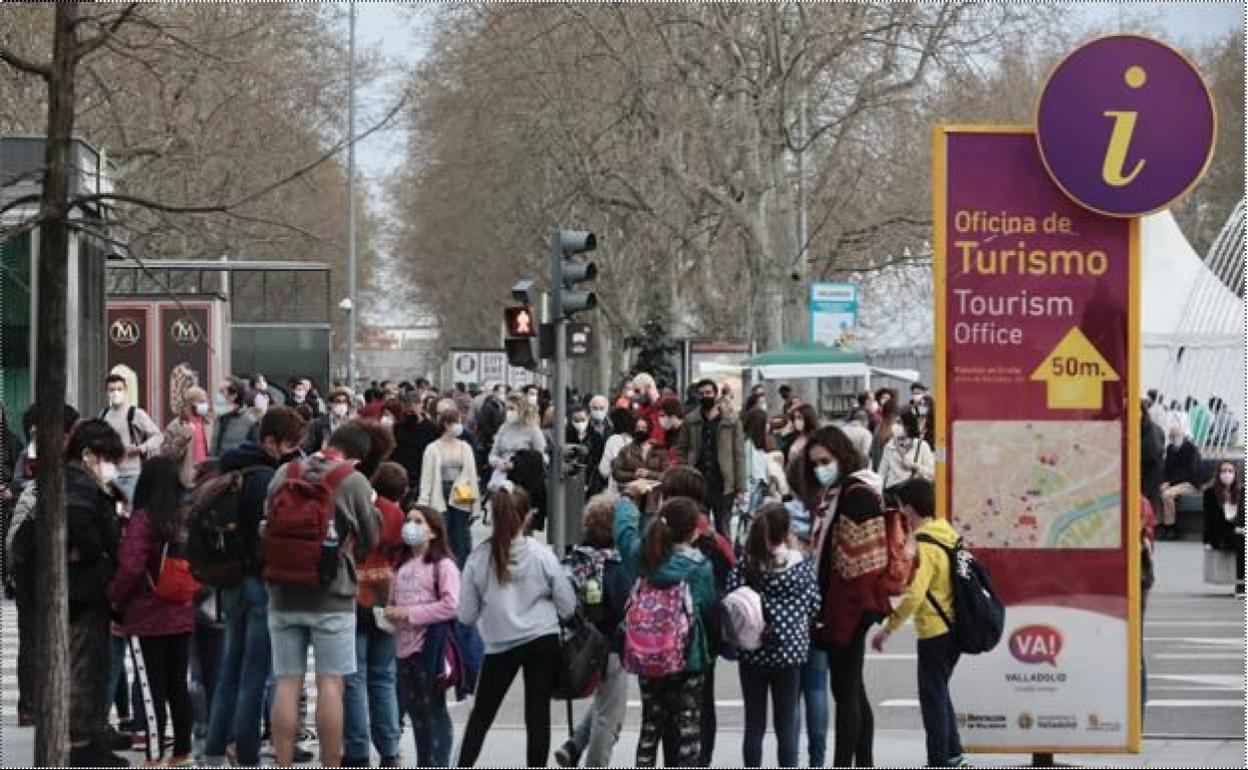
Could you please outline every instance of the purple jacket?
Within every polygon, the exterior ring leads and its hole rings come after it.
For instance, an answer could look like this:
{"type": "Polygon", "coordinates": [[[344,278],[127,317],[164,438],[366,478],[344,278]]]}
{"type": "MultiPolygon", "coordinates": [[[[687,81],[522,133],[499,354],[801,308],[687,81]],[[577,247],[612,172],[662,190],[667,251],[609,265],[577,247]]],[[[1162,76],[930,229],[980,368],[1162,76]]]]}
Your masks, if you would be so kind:
{"type": "Polygon", "coordinates": [[[152,582],[157,578],[164,541],[152,527],[147,509],[138,509],[130,518],[121,544],[118,568],[106,594],[110,602],[124,613],[124,630],[127,635],[142,637],[168,636],[193,632],[194,627],[194,604],[178,605],[161,600],[152,595],[152,582]]]}

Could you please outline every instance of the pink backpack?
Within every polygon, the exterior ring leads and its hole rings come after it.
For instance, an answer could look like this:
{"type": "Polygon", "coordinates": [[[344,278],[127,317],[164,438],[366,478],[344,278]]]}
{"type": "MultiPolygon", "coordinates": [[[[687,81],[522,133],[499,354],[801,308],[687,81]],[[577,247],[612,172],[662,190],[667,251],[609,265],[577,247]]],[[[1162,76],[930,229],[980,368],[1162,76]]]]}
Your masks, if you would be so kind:
{"type": "Polygon", "coordinates": [[[624,653],[621,663],[625,671],[646,678],[660,678],[681,673],[685,670],[686,649],[692,630],[692,598],[687,584],[683,582],[664,588],[658,588],[642,577],[635,586],[626,605],[624,653]]]}

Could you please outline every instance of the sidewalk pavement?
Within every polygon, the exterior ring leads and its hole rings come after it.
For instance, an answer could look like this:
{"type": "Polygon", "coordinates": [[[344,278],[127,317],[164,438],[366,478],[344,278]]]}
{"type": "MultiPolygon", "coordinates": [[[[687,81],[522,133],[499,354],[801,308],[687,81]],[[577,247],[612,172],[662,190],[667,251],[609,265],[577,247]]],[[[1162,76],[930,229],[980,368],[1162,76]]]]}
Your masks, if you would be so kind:
{"type": "MultiPolygon", "coordinates": [[[[1243,740],[1145,740],[1140,755],[1088,755],[1060,754],[1055,757],[1057,762],[1069,766],[1093,767],[1204,768],[1233,768],[1245,766],[1245,744],[1243,740]]],[[[877,730],[875,742],[875,764],[879,767],[921,767],[925,758],[924,735],[920,730],[877,730]]],[[[526,733],[522,725],[496,725],[489,733],[479,761],[480,767],[517,767],[525,753],[526,733]]],[[[5,728],[0,750],[4,767],[29,767],[33,759],[33,730],[5,728]]],[[[740,767],[742,731],[733,729],[719,731],[713,765],[717,767],[740,767]]],[[[1030,766],[1031,758],[1026,755],[993,755],[971,754],[967,756],[975,767],[1011,767],[1030,766]]],[[[632,765],[639,732],[634,729],[625,729],[613,755],[613,766],[628,767],[632,765]]],[[[410,730],[407,730],[402,745],[404,766],[413,766],[415,761],[414,746],[410,730]]],[[[769,734],[764,746],[763,766],[775,766],[775,746],[773,736],[769,734]]],[[[563,738],[562,726],[557,723],[551,745],[551,765],[554,766],[553,753],[563,738]]],[[[141,765],[140,755],[126,754],[135,764],[141,765]]],[[[457,727],[457,740],[463,731],[457,727]]],[[[805,758],[804,744],[801,757],[805,758]]]]}

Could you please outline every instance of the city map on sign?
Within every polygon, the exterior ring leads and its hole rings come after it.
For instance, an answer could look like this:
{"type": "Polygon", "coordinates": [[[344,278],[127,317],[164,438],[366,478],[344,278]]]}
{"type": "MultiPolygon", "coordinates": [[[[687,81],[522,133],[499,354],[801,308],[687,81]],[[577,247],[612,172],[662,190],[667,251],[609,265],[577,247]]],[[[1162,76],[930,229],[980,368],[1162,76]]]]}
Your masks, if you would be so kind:
{"type": "Polygon", "coordinates": [[[1087,549],[1120,547],[1121,522],[1121,438],[1116,423],[1092,421],[1006,422],[957,421],[953,427],[953,525],[972,547],[1087,549]]]}

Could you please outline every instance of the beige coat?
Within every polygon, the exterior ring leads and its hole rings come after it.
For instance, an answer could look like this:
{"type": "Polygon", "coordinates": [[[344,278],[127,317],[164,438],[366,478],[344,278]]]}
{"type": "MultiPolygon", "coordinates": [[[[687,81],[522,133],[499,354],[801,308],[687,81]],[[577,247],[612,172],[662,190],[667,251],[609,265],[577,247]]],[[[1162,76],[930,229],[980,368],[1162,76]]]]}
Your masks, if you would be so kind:
{"type": "MultiPolygon", "coordinates": [[[[456,450],[449,449],[443,439],[439,438],[428,445],[424,451],[421,469],[421,477],[418,504],[443,512],[450,506],[443,493],[443,481],[441,468],[444,452],[456,450]]],[[[471,507],[471,513],[479,513],[481,509],[480,488],[474,454],[471,447],[467,442],[457,439],[458,450],[462,452],[463,468],[454,483],[469,485],[476,495],[471,507]]]]}

